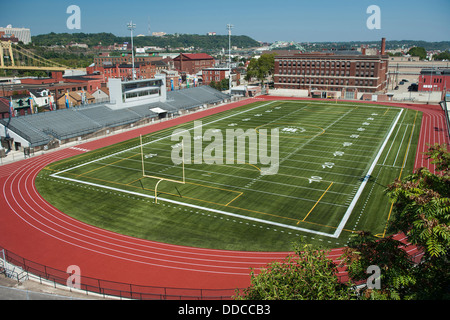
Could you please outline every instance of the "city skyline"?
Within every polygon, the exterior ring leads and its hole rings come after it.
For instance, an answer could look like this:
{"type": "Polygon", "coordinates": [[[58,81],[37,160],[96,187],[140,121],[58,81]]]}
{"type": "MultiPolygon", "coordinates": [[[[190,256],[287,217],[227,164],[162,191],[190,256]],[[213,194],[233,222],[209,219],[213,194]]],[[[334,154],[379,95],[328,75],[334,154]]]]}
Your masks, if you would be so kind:
{"type": "Polygon", "coordinates": [[[23,27],[31,29],[31,35],[54,33],[92,33],[109,32],[119,36],[128,36],[127,23],[131,21],[136,24],[135,35],[157,32],[188,34],[204,34],[215,31],[218,35],[227,35],[226,24],[233,24],[232,35],[246,35],[256,40],[266,42],[285,41],[312,42],[377,41],[383,37],[388,40],[421,40],[433,42],[449,41],[450,27],[446,14],[450,9],[450,2],[446,0],[431,0],[424,3],[417,0],[404,1],[349,0],[335,1],[325,0],[313,1],[283,0],[276,2],[264,0],[256,1],[241,1],[231,0],[225,3],[220,3],[200,0],[192,3],[176,0],[169,2],[135,0],[125,4],[121,1],[114,0],[106,1],[66,0],[61,1],[49,0],[18,0],[2,4],[0,15],[0,26],[4,27],[10,24],[14,27],[23,27]],[[81,29],[69,29],[66,22],[71,15],[66,11],[71,4],[80,7],[81,29]],[[381,29],[369,29],[366,24],[371,15],[366,9],[373,4],[380,8],[381,29]]]}

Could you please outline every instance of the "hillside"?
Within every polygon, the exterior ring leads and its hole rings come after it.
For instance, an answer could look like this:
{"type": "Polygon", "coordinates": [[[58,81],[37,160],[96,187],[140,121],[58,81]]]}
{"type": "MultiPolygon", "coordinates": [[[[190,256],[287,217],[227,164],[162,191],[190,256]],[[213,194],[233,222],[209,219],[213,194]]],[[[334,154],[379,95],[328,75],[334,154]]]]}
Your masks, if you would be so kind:
{"type": "MultiPolygon", "coordinates": [[[[134,43],[136,47],[149,46],[155,46],[165,48],[192,47],[204,49],[217,49],[228,48],[228,36],[224,35],[217,35],[213,36],[188,34],[180,34],[176,35],[167,35],[163,37],[146,36],[142,37],[134,37],[134,43]]],[[[76,43],[83,43],[91,47],[99,45],[106,46],[112,45],[116,43],[130,42],[130,37],[119,37],[109,33],[98,33],[94,34],[78,33],[68,34],[70,33],[50,33],[31,37],[33,44],[39,46],[66,45],[71,42],[76,43]]],[[[259,42],[247,36],[235,36],[231,36],[232,45],[241,48],[259,47],[259,42]]]]}

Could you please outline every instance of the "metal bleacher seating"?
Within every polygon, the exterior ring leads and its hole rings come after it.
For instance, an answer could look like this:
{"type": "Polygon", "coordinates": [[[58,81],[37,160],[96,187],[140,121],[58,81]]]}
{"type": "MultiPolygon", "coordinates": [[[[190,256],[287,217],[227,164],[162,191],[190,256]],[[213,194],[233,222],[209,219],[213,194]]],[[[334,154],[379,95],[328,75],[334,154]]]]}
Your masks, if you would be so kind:
{"type": "Polygon", "coordinates": [[[214,89],[208,86],[202,86],[175,91],[167,91],[167,102],[160,102],[138,106],[117,110],[112,110],[105,104],[99,104],[83,106],[11,118],[11,120],[1,118],[0,123],[8,127],[8,129],[18,134],[28,141],[32,147],[42,146],[47,144],[53,139],[63,140],[81,136],[93,133],[104,128],[110,128],[133,123],[148,118],[157,118],[158,114],[152,111],[153,108],[159,108],[167,111],[168,114],[178,114],[180,110],[187,110],[207,104],[217,103],[230,98],[230,96],[214,89]]]}

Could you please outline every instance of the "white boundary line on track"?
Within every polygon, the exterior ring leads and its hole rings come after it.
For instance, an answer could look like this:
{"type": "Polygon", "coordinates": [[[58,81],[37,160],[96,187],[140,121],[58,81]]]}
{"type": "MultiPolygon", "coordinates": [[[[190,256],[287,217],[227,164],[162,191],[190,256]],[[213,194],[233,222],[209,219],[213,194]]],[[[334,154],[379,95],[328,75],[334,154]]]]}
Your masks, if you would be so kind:
{"type": "Polygon", "coordinates": [[[332,236],[334,238],[338,238],[340,235],[351,214],[363,191],[372,172],[377,164],[380,157],[383,152],[385,147],[397,124],[404,110],[405,109],[400,109],[400,112],[394,122],[387,136],[379,150],[379,151],[374,160],[358,190],[348,208],[338,227],[332,236]]]}

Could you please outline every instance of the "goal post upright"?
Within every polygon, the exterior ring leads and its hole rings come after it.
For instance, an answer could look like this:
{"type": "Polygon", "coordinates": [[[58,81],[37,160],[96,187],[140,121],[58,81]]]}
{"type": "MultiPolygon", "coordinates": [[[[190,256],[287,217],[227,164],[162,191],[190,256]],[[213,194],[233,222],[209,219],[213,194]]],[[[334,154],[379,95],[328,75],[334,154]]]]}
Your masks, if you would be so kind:
{"type": "Polygon", "coordinates": [[[145,176],[144,159],[143,146],[142,135],[140,135],[140,140],[141,154],[142,170],[142,174],[144,178],[145,176]]]}
{"type": "Polygon", "coordinates": [[[157,179],[158,181],[155,186],[155,203],[157,203],[157,189],[159,185],[162,181],[172,182],[180,184],[185,184],[185,162],[184,155],[185,157],[184,148],[184,141],[181,146],[182,152],[182,181],[155,176],[147,175],[145,173],[145,167],[144,158],[145,158],[143,150],[143,144],[142,135],[140,135],[140,143],[141,155],[142,173],[142,177],[144,178],[148,178],[157,179]]]}

